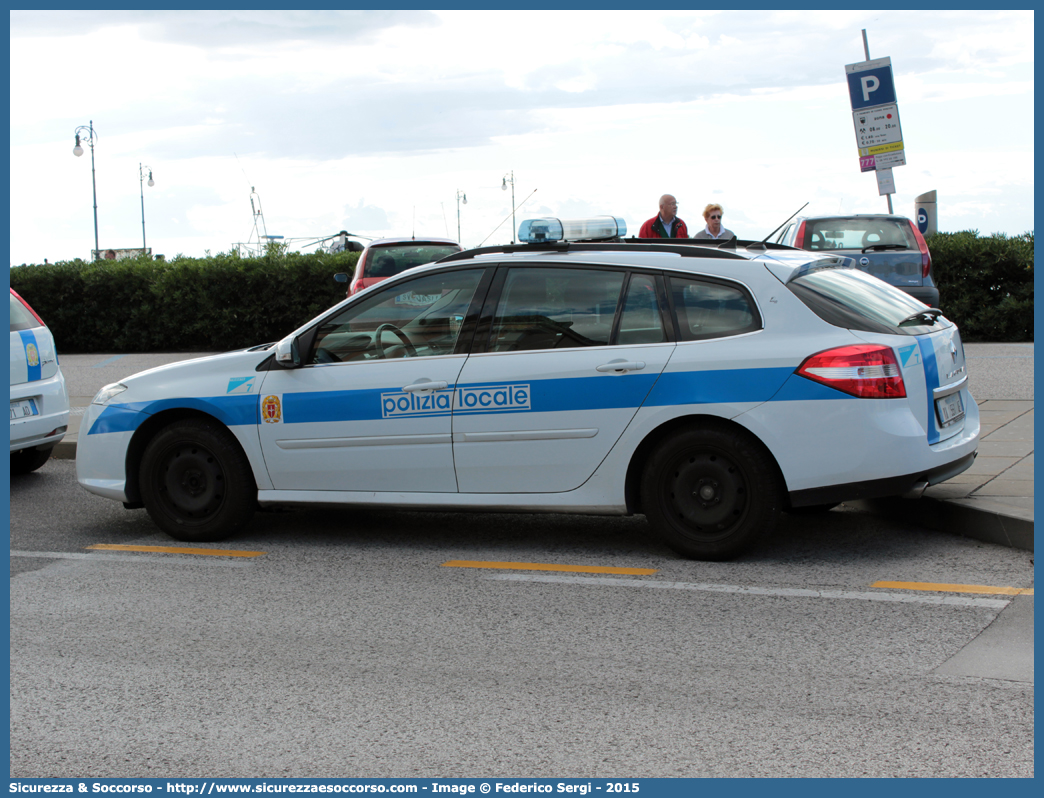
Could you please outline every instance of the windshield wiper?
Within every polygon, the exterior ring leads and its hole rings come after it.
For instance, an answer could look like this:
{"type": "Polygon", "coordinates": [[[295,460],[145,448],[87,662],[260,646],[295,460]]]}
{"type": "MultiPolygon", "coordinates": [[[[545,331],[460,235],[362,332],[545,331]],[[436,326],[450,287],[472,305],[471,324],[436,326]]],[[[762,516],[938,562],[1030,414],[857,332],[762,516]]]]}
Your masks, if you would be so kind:
{"type": "Polygon", "coordinates": [[[937,308],[928,308],[913,314],[912,314],[899,323],[899,327],[914,323],[918,323],[926,325],[930,325],[934,324],[936,319],[942,316],[942,311],[937,308]]]}
{"type": "Polygon", "coordinates": [[[905,244],[875,244],[863,248],[860,250],[864,253],[868,251],[903,250],[909,249],[905,244]]]}

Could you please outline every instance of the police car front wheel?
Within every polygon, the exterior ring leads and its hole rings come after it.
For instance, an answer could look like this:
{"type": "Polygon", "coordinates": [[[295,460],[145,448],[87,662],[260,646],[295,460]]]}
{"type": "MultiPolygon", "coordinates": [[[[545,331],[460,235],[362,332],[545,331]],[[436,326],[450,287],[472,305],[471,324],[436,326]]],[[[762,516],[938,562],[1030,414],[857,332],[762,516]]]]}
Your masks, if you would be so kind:
{"type": "Polygon", "coordinates": [[[157,525],[177,540],[199,542],[221,540],[242,527],[252,516],[256,503],[256,486],[248,461],[231,433],[219,424],[205,419],[191,419],[174,423],[160,431],[147,446],[141,463],[140,480],[142,498],[148,513],[157,525]]]}
{"type": "Polygon", "coordinates": [[[761,536],[775,528],[783,502],[783,492],[775,465],[767,451],[754,439],[740,431],[715,425],[706,427],[693,427],[669,436],[655,450],[646,465],[642,480],[642,499],[646,516],[656,533],[673,549],[685,557],[706,560],[730,559],[749,549],[761,536]]]}

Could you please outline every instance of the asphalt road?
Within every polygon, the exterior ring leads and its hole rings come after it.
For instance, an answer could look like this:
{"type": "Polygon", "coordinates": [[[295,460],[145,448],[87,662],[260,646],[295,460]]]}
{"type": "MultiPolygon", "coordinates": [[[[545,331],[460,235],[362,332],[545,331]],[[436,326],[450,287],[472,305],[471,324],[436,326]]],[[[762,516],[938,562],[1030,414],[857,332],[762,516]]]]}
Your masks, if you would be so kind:
{"type": "Polygon", "coordinates": [[[1029,589],[1033,584],[1033,554],[894,523],[844,506],[820,517],[791,518],[753,554],[732,563],[685,562],[646,535],[645,519],[315,510],[258,515],[244,534],[218,546],[253,556],[97,550],[95,544],[177,546],[153,527],[144,510],[130,511],[77,488],[72,461],[52,460],[38,472],[11,480],[11,777],[454,777],[508,774],[527,777],[830,776],[1033,776],[1032,596],[954,590],[946,584],[1029,589]],[[649,569],[652,573],[614,574],[520,568],[517,563],[649,569]],[[448,566],[453,561],[516,563],[508,568],[448,566]],[[907,585],[874,588],[883,579],[907,585]]]}

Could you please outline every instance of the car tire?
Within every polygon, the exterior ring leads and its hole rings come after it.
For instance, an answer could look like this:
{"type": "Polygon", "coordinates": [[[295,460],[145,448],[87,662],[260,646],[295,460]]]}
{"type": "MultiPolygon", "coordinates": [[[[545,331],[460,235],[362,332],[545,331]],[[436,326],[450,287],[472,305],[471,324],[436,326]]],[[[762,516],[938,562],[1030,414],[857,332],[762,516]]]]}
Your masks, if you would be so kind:
{"type": "Polygon", "coordinates": [[[15,475],[27,474],[41,468],[51,456],[54,446],[43,449],[35,448],[24,449],[10,453],[10,474],[15,475]]]}
{"type": "Polygon", "coordinates": [[[171,424],[159,432],[146,447],[140,467],[140,487],[143,502],[149,515],[157,525],[175,539],[190,542],[216,541],[228,537],[249,521],[256,507],[257,487],[248,460],[232,434],[218,423],[204,419],[190,419],[171,424]]]}
{"type": "Polygon", "coordinates": [[[669,546],[684,557],[702,560],[724,560],[733,558],[747,550],[762,536],[775,528],[783,505],[783,489],[778,471],[770,455],[758,441],[742,431],[715,424],[688,428],[667,438],[653,452],[646,464],[641,481],[642,502],[646,516],[657,535],[669,546]]]}

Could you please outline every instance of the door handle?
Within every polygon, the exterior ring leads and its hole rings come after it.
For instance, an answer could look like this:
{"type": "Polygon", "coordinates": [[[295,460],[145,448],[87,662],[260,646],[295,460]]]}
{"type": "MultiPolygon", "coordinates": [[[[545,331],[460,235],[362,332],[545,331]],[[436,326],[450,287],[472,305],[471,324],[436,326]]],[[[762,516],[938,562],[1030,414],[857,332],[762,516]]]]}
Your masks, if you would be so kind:
{"type": "Polygon", "coordinates": [[[436,391],[446,389],[449,384],[445,381],[440,381],[436,382],[430,380],[424,379],[406,386],[401,389],[405,392],[436,391]]]}
{"type": "Polygon", "coordinates": [[[622,359],[618,359],[596,367],[596,371],[604,373],[611,372],[618,373],[622,373],[630,371],[638,371],[644,369],[646,365],[643,361],[626,361],[622,359]]]}

